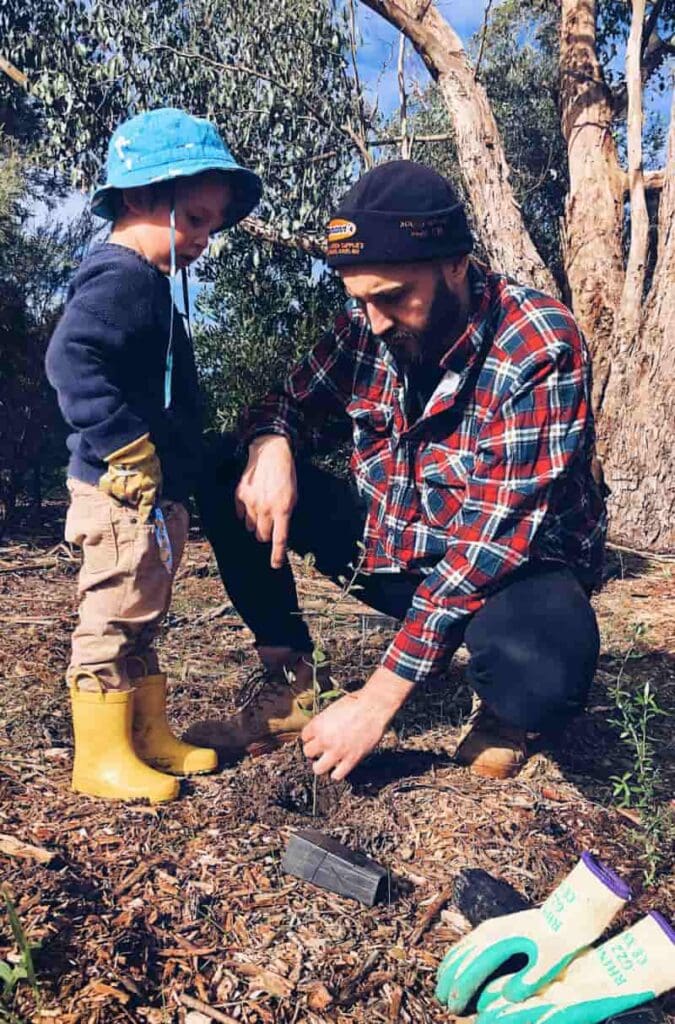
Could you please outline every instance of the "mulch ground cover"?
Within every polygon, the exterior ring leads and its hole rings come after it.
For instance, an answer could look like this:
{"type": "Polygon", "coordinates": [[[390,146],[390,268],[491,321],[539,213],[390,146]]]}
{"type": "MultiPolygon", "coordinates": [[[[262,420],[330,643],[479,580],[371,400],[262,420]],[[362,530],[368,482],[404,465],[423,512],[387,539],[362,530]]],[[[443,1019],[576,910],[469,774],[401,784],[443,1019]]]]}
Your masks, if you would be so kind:
{"type": "MultiPolygon", "coordinates": [[[[639,698],[647,681],[662,710],[675,711],[675,564],[613,551],[608,561],[607,584],[595,601],[604,640],[601,663],[587,715],[573,725],[555,749],[538,751],[518,778],[504,784],[474,777],[451,761],[454,742],[471,705],[460,656],[447,676],[416,693],[376,753],[343,784],[314,779],[297,745],[183,784],[180,801],[161,807],[109,803],[73,794],[69,788],[72,740],[63,676],[75,613],[76,556],[60,543],[64,508],[53,504],[41,529],[15,532],[0,543],[0,854],[0,880],[34,952],[39,997],[26,981],[0,1007],[0,1020],[104,1024],[123,1021],[170,1022],[417,1022],[449,1020],[433,997],[435,969],[444,952],[469,926],[452,902],[452,886],[461,869],[479,867],[511,883],[529,899],[539,902],[586,849],[613,865],[640,894],[615,925],[622,928],[655,907],[675,918],[674,831],[663,820],[649,855],[650,811],[618,810],[612,779],[635,770],[636,755],[611,719],[618,716],[613,691],[618,677],[622,690],[639,698]],[[386,900],[371,908],[305,884],[281,871],[282,853],[294,829],[315,827],[379,861],[389,872],[386,900]],[[645,869],[655,876],[645,888],[645,869]]],[[[248,632],[228,604],[208,545],[193,530],[161,649],[171,680],[171,716],[178,732],[194,720],[232,710],[244,678],[255,663],[248,632]]],[[[391,637],[392,626],[316,575],[310,565],[296,563],[302,604],[322,644],[332,652],[333,674],[344,689],[366,679],[391,637]]],[[[659,714],[650,725],[658,801],[665,806],[675,795],[673,719],[659,714]]],[[[8,917],[0,905],[0,960],[12,965],[21,960],[8,917]]],[[[662,999],[661,1009],[675,1021],[675,998],[662,999]]]]}

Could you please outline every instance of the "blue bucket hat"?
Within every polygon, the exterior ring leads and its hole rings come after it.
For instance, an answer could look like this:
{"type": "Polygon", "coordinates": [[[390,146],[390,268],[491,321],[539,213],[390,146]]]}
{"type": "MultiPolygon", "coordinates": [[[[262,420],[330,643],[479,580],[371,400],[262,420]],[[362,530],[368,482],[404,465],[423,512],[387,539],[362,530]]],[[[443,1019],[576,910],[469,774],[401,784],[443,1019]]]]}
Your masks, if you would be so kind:
{"type": "Polygon", "coordinates": [[[149,185],[182,177],[189,177],[208,171],[224,172],[234,194],[223,228],[232,226],[248,215],[261,199],[262,180],[253,172],[238,165],[214,126],[204,119],[194,117],[176,108],[160,108],[139,114],[120,125],[111,136],[107,154],[105,183],[96,189],[91,200],[92,212],[108,221],[115,218],[115,191],[149,185]]]}

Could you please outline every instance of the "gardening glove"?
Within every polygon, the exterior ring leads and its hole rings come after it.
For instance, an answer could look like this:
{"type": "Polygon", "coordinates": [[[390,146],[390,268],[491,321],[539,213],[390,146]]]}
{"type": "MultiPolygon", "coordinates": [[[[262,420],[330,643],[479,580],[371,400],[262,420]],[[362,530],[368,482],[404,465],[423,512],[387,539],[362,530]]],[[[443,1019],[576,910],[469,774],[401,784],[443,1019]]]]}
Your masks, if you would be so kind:
{"type": "Polygon", "coordinates": [[[157,457],[154,444],[150,441],[149,434],[145,434],[120,449],[105,457],[109,469],[99,480],[99,488],[119,502],[137,508],[144,523],[149,520],[159,492],[161,488],[162,476],[160,463],[157,457]]]}
{"type": "Polygon", "coordinates": [[[501,968],[515,955],[525,956],[528,962],[516,973],[500,979],[497,984],[504,998],[516,1002],[526,999],[556,977],[579,952],[598,938],[631,895],[629,888],[616,874],[584,852],[580,861],[540,907],[495,918],[482,923],[449,951],[438,968],[436,998],[453,1013],[461,1013],[492,974],[501,968]]]}
{"type": "Polygon", "coordinates": [[[560,977],[534,996],[521,1003],[514,1003],[492,993],[489,987],[481,996],[476,1024],[574,1024],[595,1024],[647,1002],[675,986],[675,931],[662,915],[652,912],[631,928],[612,938],[599,947],[587,950],[571,963],[560,977]]]}

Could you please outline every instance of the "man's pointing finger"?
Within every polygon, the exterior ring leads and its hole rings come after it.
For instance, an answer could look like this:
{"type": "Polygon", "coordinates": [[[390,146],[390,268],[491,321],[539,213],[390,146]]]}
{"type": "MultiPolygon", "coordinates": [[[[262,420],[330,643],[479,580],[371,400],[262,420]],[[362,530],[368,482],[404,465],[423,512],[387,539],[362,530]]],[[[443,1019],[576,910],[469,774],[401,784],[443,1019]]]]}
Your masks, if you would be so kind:
{"type": "Polygon", "coordinates": [[[283,514],[275,517],[273,522],[271,564],[272,568],[281,568],[285,562],[288,541],[289,523],[289,518],[288,514],[283,514]]]}

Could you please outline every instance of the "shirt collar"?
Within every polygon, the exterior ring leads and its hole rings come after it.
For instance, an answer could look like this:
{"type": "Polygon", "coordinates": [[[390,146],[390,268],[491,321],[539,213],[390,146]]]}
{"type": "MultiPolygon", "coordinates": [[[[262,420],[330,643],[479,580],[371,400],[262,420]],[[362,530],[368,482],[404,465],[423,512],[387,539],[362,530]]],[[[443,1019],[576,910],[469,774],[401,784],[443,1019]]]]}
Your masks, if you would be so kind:
{"type": "Polygon", "coordinates": [[[487,268],[473,260],[469,261],[468,272],[471,301],[471,313],[467,324],[461,335],[451,346],[440,361],[441,367],[461,374],[482,349],[489,320],[488,315],[491,303],[491,298],[487,268]]]}

